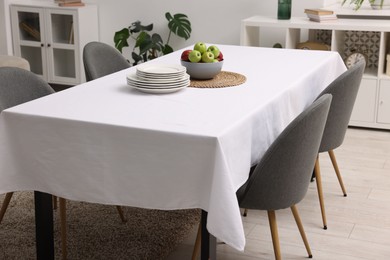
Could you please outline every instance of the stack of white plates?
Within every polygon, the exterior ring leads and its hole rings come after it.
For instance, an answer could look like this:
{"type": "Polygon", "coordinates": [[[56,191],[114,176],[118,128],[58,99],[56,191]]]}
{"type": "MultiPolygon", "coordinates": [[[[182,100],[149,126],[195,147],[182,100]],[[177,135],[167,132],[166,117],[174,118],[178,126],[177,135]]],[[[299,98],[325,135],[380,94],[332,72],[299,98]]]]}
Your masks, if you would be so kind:
{"type": "Polygon", "coordinates": [[[186,72],[186,67],[179,65],[166,65],[160,64],[152,65],[145,65],[138,65],[134,73],[127,75],[127,82],[129,86],[143,92],[152,93],[169,93],[177,91],[185,88],[189,86],[190,82],[190,76],[186,72]]]}

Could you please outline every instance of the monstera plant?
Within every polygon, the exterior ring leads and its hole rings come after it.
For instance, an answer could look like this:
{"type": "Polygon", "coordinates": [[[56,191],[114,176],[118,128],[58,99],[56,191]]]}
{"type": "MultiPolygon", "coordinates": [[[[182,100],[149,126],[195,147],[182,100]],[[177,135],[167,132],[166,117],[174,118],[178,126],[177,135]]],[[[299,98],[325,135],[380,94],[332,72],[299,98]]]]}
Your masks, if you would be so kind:
{"type": "MultiPolygon", "coordinates": [[[[356,7],[353,8],[356,10],[360,9],[360,8],[365,0],[350,0],[350,4],[352,4],[356,7]]],[[[379,7],[382,8],[383,6],[384,0],[368,0],[371,5],[373,5],[377,2],[379,3],[379,7]]],[[[344,5],[347,0],[343,0],[342,5],[344,5]]]]}
{"type": "Polygon", "coordinates": [[[172,15],[168,12],[164,15],[168,21],[169,34],[165,43],[160,35],[156,33],[152,33],[153,28],[153,24],[144,25],[139,21],[133,22],[130,26],[119,31],[115,32],[114,39],[115,46],[122,54],[122,49],[129,46],[128,42],[129,38],[135,41],[131,55],[133,60],[133,65],[150,60],[169,53],[173,52],[173,48],[169,44],[172,33],[181,38],[186,40],[190,38],[191,32],[191,24],[186,15],[179,13],[172,15]]]}

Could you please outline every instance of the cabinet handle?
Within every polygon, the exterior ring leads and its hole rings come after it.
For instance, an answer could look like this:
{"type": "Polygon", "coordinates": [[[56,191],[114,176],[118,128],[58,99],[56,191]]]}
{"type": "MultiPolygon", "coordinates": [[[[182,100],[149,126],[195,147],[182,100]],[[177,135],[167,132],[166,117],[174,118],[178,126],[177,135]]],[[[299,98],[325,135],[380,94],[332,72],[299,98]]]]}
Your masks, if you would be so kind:
{"type": "Polygon", "coordinates": [[[41,47],[44,47],[44,45],[45,44],[41,43],[41,47]]]}
{"type": "Polygon", "coordinates": [[[51,47],[51,46],[50,42],[48,45],[47,43],[47,47],[51,47]]]}

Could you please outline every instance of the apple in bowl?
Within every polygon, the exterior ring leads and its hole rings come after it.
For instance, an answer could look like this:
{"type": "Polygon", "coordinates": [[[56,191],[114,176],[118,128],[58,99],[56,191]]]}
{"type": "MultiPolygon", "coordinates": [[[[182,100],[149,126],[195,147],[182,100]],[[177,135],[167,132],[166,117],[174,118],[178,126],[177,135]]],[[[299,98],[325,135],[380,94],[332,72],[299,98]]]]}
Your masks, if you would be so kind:
{"type": "Polygon", "coordinates": [[[217,46],[213,45],[207,47],[203,42],[199,42],[194,45],[193,50],[186,50],[182,52],[181,58],[181,62],[182,66],[186,67],[187,71],[191,78],[196,79],[211,79],[217,75],[221,71],[223,64],[223,54],[217,46]]]}

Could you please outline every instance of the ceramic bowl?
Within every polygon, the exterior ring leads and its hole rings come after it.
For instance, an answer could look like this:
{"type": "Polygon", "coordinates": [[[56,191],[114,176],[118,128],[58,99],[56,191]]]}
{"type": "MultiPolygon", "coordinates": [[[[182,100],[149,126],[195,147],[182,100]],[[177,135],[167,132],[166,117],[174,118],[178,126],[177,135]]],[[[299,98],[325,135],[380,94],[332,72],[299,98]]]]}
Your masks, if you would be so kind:
{"type": "Polygon", "coordinates": [[[211,79],[217,75],[221,70],[223,65],[223,60],[218,62],[208,63],[194,63],[186,61],[181,60],[181,62],[182,66],[186,67],[187,72],[190,76],[191,78],[196,79],[211,79]]]}

